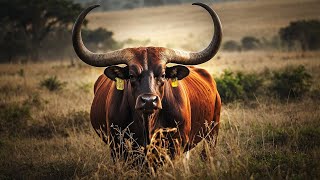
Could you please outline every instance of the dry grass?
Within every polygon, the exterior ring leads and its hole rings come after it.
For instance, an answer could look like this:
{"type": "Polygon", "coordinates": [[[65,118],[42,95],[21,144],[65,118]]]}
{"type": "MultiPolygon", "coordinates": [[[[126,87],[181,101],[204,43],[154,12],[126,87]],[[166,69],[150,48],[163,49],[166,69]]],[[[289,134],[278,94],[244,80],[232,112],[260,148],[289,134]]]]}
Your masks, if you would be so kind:
{"type": "MultiPolygon", "coordinates": [[[[119,160],[113,163],[108,146],[102,142],[94,132],[89,122],[89,112],[91,101],[93,97],[92,90],[95,79],[104,69],[87,67],[80,63],[75,67],[69,67],[67,63],[49,63],[51,64],[4,65],[0,66],[1,113],[8,113],[15,124],[5,124],[7,116],[2,116],[1,123],[7,125],[0,128],[0,170],[1,178],[55,178],[116,179],[139,178],[170,179],[226,178],[230,179],[267,178],[293,178],[302,179],[319,177],[320,117],[319,99],[312,99],[307,96],[303,99],[284,102],[270,97],[258,96],[256,100],[245,103],[240,102],[224,105],[221,117],[221,128],[216,151],[207,148],[208,160],[202,162],[200,154],[202,147],[207,147],[204,142],[189,153],[180,155],[176,160],[170,162],[162,152],[162,156],[167,163],[156,171],[150,171],[144,166],[134,166],[130,163],[119,160]],[[66,83],[64,89],[52,92],[40,87],[41,80],[55,74],[59,80],[66,83]],[[21,68],[24,72],[22,77],[19,72],[21,68]]],[[[227,67],[233,70],[252,71],[263,71],[267,65],[271,70],[280,68],[290,64],[304,64],[309,72],[315,77],[319,77],[318,53],[305,53],[303,57],[296,53],[274,53],[272,61],[268,58],[256,61],[255,57],[265,57],[265,52],[237,53],[220,53],[221,58],[215,62],[207,63],[207,68],[211,71],[211,64],[216,64],[212,71],[227,67]],[[242,60],[250,57],[248,67],[242,60]]],[[[316,80],[313,88],[319,89],[319,84],[316,80]]]]}

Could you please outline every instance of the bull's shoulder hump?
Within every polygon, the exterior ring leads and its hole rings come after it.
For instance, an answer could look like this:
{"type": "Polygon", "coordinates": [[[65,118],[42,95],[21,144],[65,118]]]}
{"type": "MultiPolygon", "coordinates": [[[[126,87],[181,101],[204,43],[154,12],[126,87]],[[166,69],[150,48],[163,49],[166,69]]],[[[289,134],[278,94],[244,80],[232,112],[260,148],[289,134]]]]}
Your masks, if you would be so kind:
{"type": "Polygon", "coordinates": [[[192,76],[196,76],[208,82],[212,82],[212,80],[213,80],[211,75],[208,71],[204,69],[191,66],[192,67],[189,67],[191,77],[192,76]]]}

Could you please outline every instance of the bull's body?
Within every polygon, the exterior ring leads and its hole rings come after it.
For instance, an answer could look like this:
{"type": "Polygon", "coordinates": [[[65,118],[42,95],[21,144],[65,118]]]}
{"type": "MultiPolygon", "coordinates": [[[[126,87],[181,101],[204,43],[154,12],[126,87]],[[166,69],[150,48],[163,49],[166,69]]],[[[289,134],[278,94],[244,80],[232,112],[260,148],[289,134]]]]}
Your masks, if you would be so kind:
{"type": "Polygon", "coordinates": [[[198,68],[183,66],[186,65],[196,65],[204,63],[208,61],[218,52],[222,39],[222,30],[221,23],[217,14],[207,5],[200,3],[193,3],[205,9],[211,17],[214,24],[214,35],[209,45],[201,51],[197,52],[190,52],[161,47],[150,47],[128,48],[118,50],[105,53],[94,53],[90,51],[84,46],[81,35],[81,26],[87,14],[99,5],[94,5],[87,8],[80,14],[76,21],[73,29],[72,40],[75,51],[81,60],[90,65],[97,67],[106,67],[104,74],[99,77],[95,84],[94,91],[95,94],[91,110],[91,121],[95,130],[106,143],[110,142],[113,158],[119,151],[124,151],[125,155],[127,151],[123,147],[127,139],[133,140],[133,147],[145,147],[144,150],[153,154],[153,151],[149,151],[147,147],[152,143],[156,136],[159,129],[167,129],[168,133],[165,142],[170,152],[171,158],[183,147],[185,151],[191,149],[204,138],[216,141],[219,125],[221,102],[216,86],[215,82],[207,71],[198,68]],[[179,64],[174,66],[168,66],[169,62],[179,64]],[[123,64],[127,66],[117,66],[123,64]]]}
{"type": "MultiPolygon", "coordinates": [[[[148,126],[153,131],[160,128],[178,128],[182,145],[186,147],[191,148],[206,136],[212,138],[217,135],[219,126],[221,103],[220,97],[217,91],[216,85],[210,74],[205,70],[193,67],[189,67],[190,73],[187,77],[180,81],[178,87],[171,87],[170,82],[165,83],[165,94],[162,100],[163,109],[159,113],[155,124],[148,126]],[[210,124],[211,127],[205,126],[210,124]]],[[[115,82],[111,80],[104,75],[101,75],[96,82],[94,88],[94,98],[91,110],[91,123],[100,136],[102,131],[107,136],[114,136],[115,130],[110,125],[115,125],[122,130],[129,126],[130,132],[134,133],[134,137],[141,146],[145,146],[145,139],[141,124],[141,119],[131,109],[129,104],[131,91],[130,83],[125,82],[125,86],[124,91],[120,91],[115,88],[115,82]]]]}

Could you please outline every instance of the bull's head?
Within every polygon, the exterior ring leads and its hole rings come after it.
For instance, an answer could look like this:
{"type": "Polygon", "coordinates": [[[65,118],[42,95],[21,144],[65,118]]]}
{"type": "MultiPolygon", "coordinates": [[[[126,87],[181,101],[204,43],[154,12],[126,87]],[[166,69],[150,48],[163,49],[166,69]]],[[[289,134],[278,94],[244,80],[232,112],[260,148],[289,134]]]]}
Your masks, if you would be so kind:
{"type": "Polygon", "coordinates": [[[84,46],[81,36],[81,26],[86,15],[93,9],[99,6],[99,5],[92,6],[86,9],[80,14],[75,23],[72,36],[73,44],[75,51],[81,60],[92,66],[99,67],[107,67],[104,74],[111,79],[116,81],[116,78],[124,79],[130,81],[128,86],[131,90],[130,98],[132,97],[132,106],[140,115],[151,115],[163,107],[161,102],[164,95],[164,88],[166,84],[169,84],[167,79],[176,79],[180,80],[189,75],[189,69],[181,65],[170,67],[165,66],[169,63],[174,63],[186,65],[195,65],[203,63],[211,59],[217,52],[221,43],[222,33],[220,20],[215,12],[211,8],[204,4],[200,3],[195,3],[192,5],[199,5],[208,11],[213,21],[215,33],[208,47],[199,52],[188,52],[158,47],[136,48],[128,48],[105,53],[93,53],[84,46]],[[121,64],[126,64],[126,67],[115,66],[121,64]]]}

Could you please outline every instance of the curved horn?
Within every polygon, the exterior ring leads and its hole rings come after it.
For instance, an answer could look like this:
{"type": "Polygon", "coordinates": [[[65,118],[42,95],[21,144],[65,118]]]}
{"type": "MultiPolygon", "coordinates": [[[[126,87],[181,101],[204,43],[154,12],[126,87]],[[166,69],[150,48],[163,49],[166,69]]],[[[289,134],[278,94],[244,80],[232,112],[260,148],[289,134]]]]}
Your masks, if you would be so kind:
{"type": "Polygon", "coordinates": [[[74,25],[72,32],[72,40],[74,49],[79,58],[84,62],[92,66],[100,67],[104,67],[112,65],[123,64],[127,64],[130,59],[131,53],[127,49],[123,49],[106,53],[94,53],[88,50],[83,43],[81,35],[81,27],[84,20],[87,14],[93,9],[100,6],[101,5],[94,5],[89,7],[82,11],[80,15],[78,17],[74,25]]]}
{"type": "Polygon", "coordinates": [[[217,14],[208,6],[202,3],[194,3],[191,5],[197,5],[202,7],[208,11],[211,16],[212,20],[214,24],[214,35],[208,47],[203,50],[199,52],[187,52],[178,50],[168,49],[167,48],[166,53],[167,63],[171,62],[172,63],[176,63],[188,65],[195,65],[200,64],[206,62],[212,58],[217,52],[220,46],[222,38],[222,28],[220,20],[217,14]]]}

